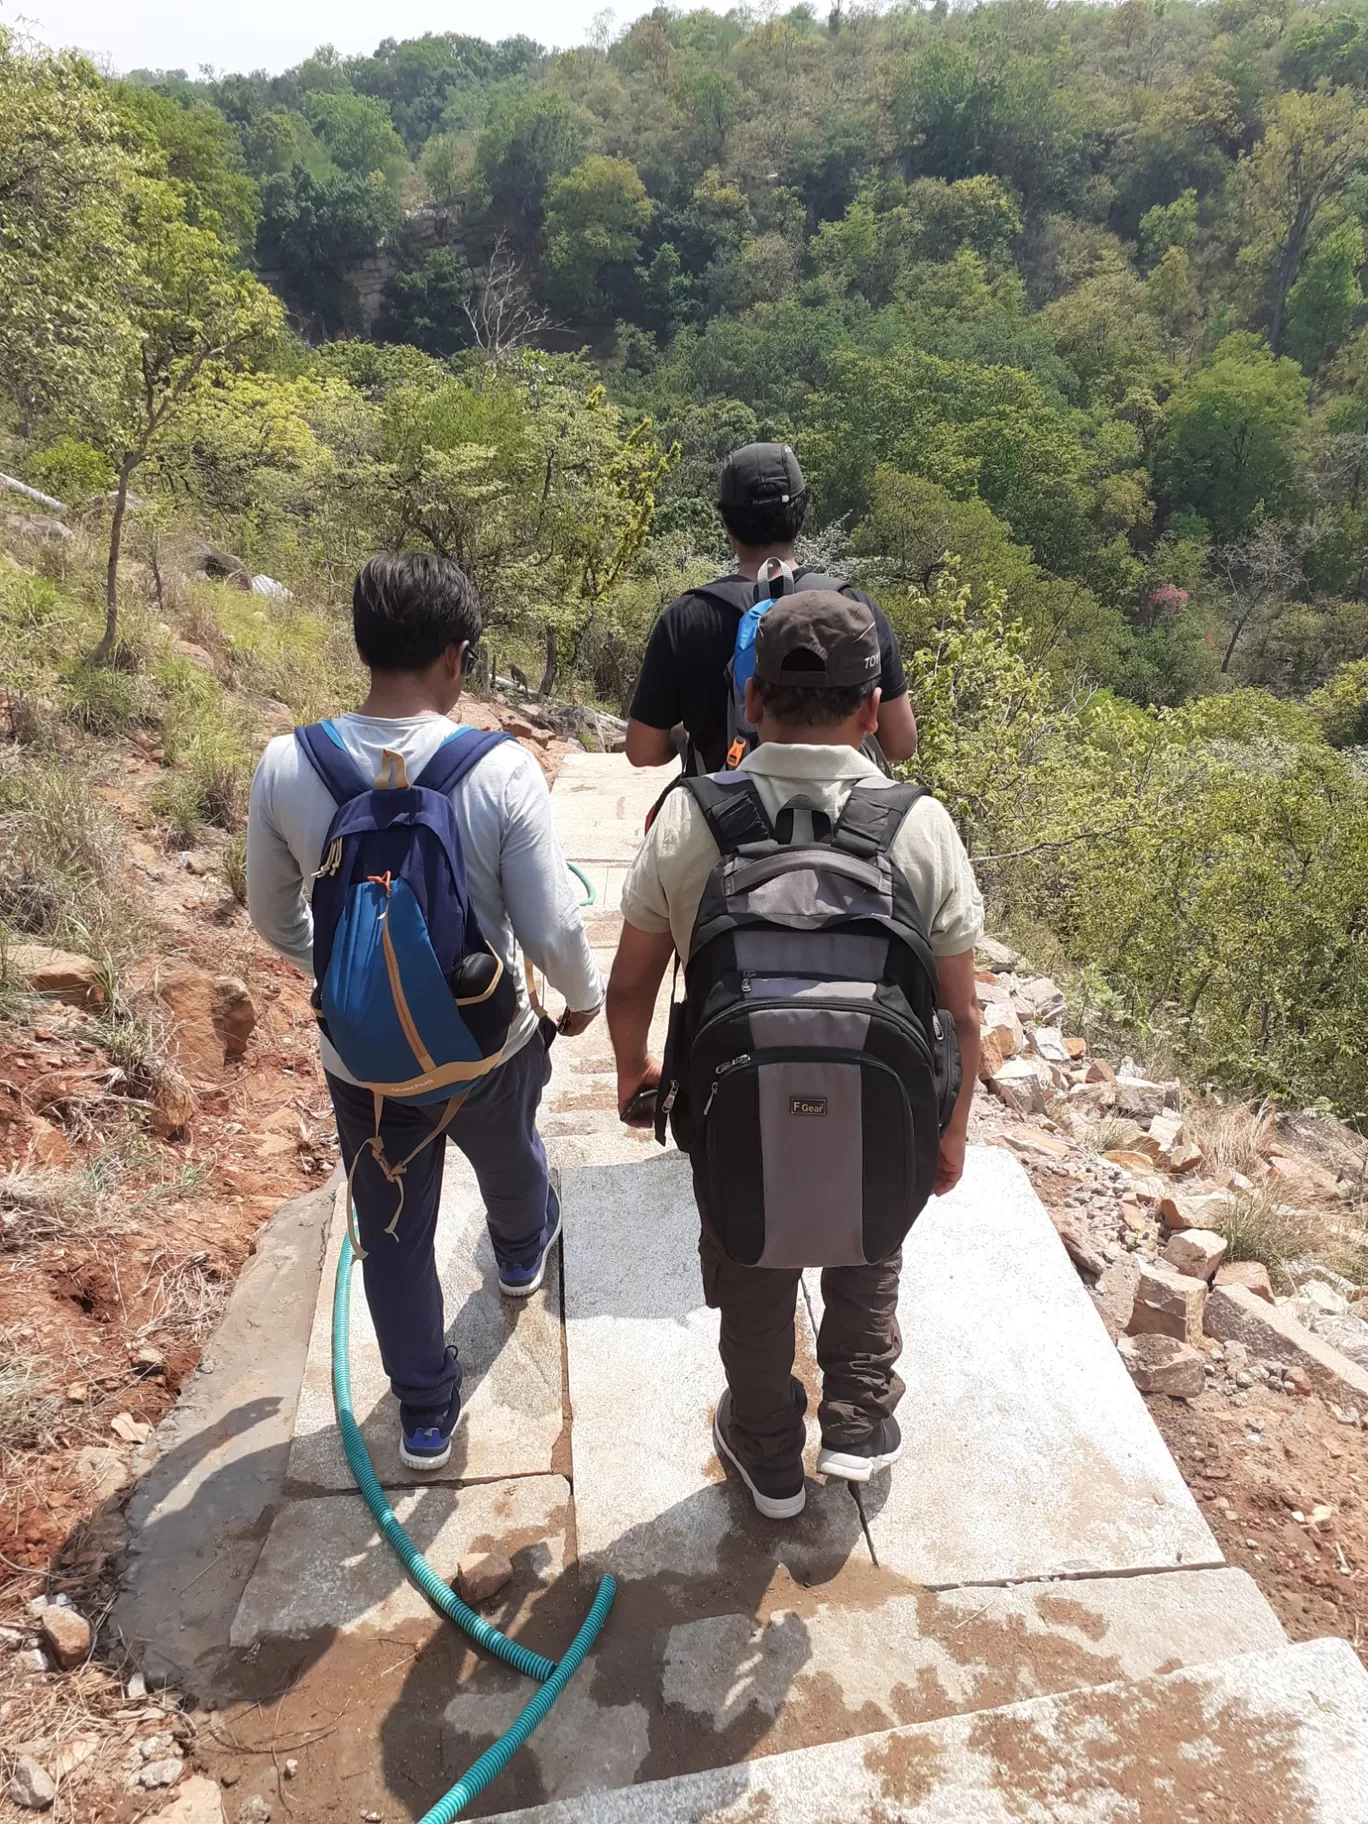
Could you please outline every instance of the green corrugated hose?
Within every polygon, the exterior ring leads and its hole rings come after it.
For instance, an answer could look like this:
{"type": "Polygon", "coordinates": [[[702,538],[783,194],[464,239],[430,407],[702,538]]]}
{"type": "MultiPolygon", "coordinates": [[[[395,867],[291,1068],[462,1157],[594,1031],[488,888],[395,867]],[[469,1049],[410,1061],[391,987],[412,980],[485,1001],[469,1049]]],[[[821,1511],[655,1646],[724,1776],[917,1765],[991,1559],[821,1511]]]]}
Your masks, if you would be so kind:
{"type": "Polygon", "coordinates": [[[398,1521],[376,1475],[353,1412],[349,1368],[350,1277],[354,1256],[349,1234],[343,1240],[336,1279],[333,1318],[333,1385],[339,1428],[347,1460],[366,1503],[411,1580],[440,1613],[460,1626],[477,1644],[518,1671],[538,1681],[542,1688],[501,1738],[485,1752],[419,1824],[452,1824],[464,1807],[500,1773],[546,1715],[583,1660],[606,1619],[616,1591],[613,1577],[603,1577],[587,1618],[559,1664],[523,1648],[488,1623],[465,1603],[435,1574],[398,1521]]]}

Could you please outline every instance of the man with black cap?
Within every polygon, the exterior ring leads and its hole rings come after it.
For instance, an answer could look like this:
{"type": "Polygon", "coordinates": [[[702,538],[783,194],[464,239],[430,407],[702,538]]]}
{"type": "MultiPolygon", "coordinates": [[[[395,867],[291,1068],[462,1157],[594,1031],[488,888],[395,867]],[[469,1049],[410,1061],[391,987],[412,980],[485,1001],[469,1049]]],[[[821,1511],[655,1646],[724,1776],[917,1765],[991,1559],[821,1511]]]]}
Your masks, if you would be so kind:
{"type": "MultiPolygon", "coordinates": [[[[881,719],[880,640],[871,609],[832,591],[784,596],[761,619],[745,708],[759,741],[730,775],[682,784],[665,798],[622,889],[624,926],[606,999],[622,1115],[632,1126],[662,1068],[648,1053],[648,1035],[659,986],[673,954],[704,971],[685,970],[685,1013],[700,994],[709,1031],[718,1028],[720,995],[739,991],[752,1010],[743,1052],[717,1068],[700,1052],[714,1092],[693,1109],[690,1149],[701,1222],[700,1253],[706,1302],[720,1311],[720,1350],[727,1383],[713,1423],[716,1449],[740,1474],[762,1515],[790,1519],[804,1507],[805,1390],[793,1375],[795,1302],[802,1265],[823,1265],[824,1311],[816,1348],[823,1379],[818,1473],[860,1482],[897,1461],[903,1445],[894,1413],[905,1387],[894,1370],[902,1345],[896,1314],[903,1220],[889,1249],[863,1247],[777,1266],[747,1264],[724,1246],[727,1211],[761,1202],[765,1226],[816,1196],[819,1224],[832,1231],[869,1217],[871,1201],[896,1208],[911,1161],[921,1198],[950,1191],[961,1175],[980,1044],[973,952],[983,928],[982,903],[968,857],[948,813],[935,799],[894,783],[860,750],[881,719]],[[854,1132],[831,1120],[784,1123],[783,1116],[827,1115],[827,1101],[787,1100],[796,1083],[786,1079],[779,1120],[754,1138],[735,1102],[725,1124],[733,1151],[712,1176],[708,1111],[724,1073],[765,1064],[757,1016],[778,1021],[775,1057],[788,1059],[808,1008],[819,1014],[811,1058],[828,1058],[836,1020],[855,1018],[867,1049],[873,1009],[896,1001],[880,985],[891,941],[868,936],[868,923],[837,932],[836,982],[811,980],[815,952],[794,945],[800,927],[839,926],[845,902],[859,919],[841,834],[861,826],[883,832],[864,848],[882,857],[878,929],[910,912],[935,959],[932,1003],[953,1022],[963,1073],[957,1097],[952,1069],[942,1107],[918,1099],[916,1055],[896,1073],[909,1109],[928,1111],[910,1152],[892,1125],[856,1112],[854,1132]],[[708,973],[741,865],[722,860],[714,829],[723,830],[728,855],[775,856],[748,866],[780,915],[778,974],[751,964],[734,929],[715,976],[708,973]],[[730,814],[740,799],[759,800],[764,820],[816,888],[791,873],[780,879],[775,847],[739,848],[730,814]],[[828,892],[819,873],[832,853],[847,885],[828,892]],[[844,1153],[861,1151],[873,1174],[849,1178],[844,1153]]],[[[679,1031],[688,1057],[704,1043],[686,1017],[679,1031]]],[[[767,916],[758,899],[748,907],[747,942],[767,916]]],[[[672,1079],[690,1072],[671,1036],[672,1079]]]]}
{"type": "MultiPolygon", "coordinates": [[[[663,611],[650,634],[630,711],[625,752],[634,766],[661,766],[675,756],[671,730],[682,724],[687,734],[686,771],[715,773],[728,763],[728,671],[742,618],[754,600],[757,577],[783,566],[802,584],[805,574],[794,566],[794,547],[805,522],[810,498],[796,455],[787,444],[753,443],[730,453],[721,472],[718,507],[737,559],[738,573],[680,596],[663,611]]],[[[869,605],[879,634],[881,707],[873,734],[888,761],[905,760],[916,750],[916,726],[896,640],[884,614],[870,598],[849,585],[832,583],[844,595],[869,605]]]]}

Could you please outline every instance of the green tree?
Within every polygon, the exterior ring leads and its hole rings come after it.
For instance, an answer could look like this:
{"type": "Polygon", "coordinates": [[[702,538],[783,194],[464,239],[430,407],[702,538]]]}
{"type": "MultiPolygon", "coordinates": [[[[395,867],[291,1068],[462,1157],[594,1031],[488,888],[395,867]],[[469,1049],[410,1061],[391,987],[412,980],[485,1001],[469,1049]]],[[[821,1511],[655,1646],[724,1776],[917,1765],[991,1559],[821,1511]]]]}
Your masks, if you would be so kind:
{"type": "Polygon", "coordinates": [[[1157,486],[1171,512],[1186,510],[1200,515],[1219,542],[1240,536],[1260,510],[1279,520],[1294,516],[1303,493],[1297,444],[1306,422],[1307,381],[1293,360],[1273,356],[1261,340],[1241,332],[1224,338],[1210,362],[1174,393],[1165,410],[1156,463],[1157,486]]]}
{"type": "Polygon", "coordinates": [[[651,221],[652,207],[636,168],[625,160],[592,155],[553,184],[547,194],[545,225],[547,289],[553,303],[581,317],[593,317],[602,309],[604,271],[611,266],[629,267],[635,263],[642,234],[651,221]]]}
{"type": "Polygon", "coordinates": [[[1286,339],[1288,352],[1308,372],[1314,372],[1343,343],[1356,321],[1365,300],[1358,275],[1365,261],[1365,236],[1357,222],[1345,222],[1330,231],[1308,254],[1287,298],[1286,339]]]}
{"type": "Polygon", "coordinates": [[[117,470],[106,573],[105,630],[93,656],[97,663],[110,657],[118,638],[118,572],[129,484],[164,432],[220,373],[237,365],[281,330],[282,314],[278,303],[257,280],[234,265],[231,248],[209,229],[187,223],[181,194],[167,182],[140,178],[130,194],[129,226],[136,264],[127,282],[122,305],[134,332],[126,348],[118,391],[101,437],[117,470]]]}
{"type": "Polygon", "coordinates": [[[363,178],[380,175],[396,190],[408,165],[405,145],[396,133],[384,103],[372,97],[340,92],[336,93],[312,93],[306,97],[304,112],[311,128],[339,169],[363,178]]]}
{"type": "Polygon", "coordinates": [[[525,256],[534,252],[543,217],[547,187],[585,159],[598,135],[598,124],[588,110],[553,90],[511,88],[507,94],[497,97],[476,149],[473,200],[495,229],[508,232],[515,253],[525,256]]]}
{"type": "Polygon", "coordinates": [[[93,68],[75,55],[28,55],[0,28],[0,382],[29,432],[46,412],[88,423],[100,419],[130,332],[121,294],[131,274],[133,257],[125,229],[125,210],[136,167],[122,136],[119,117],[93,68]]]}
{"type": "Polygon", "coordinates": [[[199,99],[182,102],[131,82],[113,85],[114,98],[144,154],[153,153],[152,165],[163,161],[166,174],[184,187],[188,220],[209,226],[240,248],[251,249],[260,215],[260,196],[245,167],[241,146],[226,117],[215,107],[199,99]]]}
{"type": "Polygon", "coordinates": [[[1287,300],[1322,215],[1351,172],[1368,156],[1368,112],[1361,108],[1354,91],[1347,87],[1317,89],[1311,92],[1287,91],[1276,97],[1265,114],[1263,138],[1239,166],[1248,240],[1244,255],[1267,271],[1269,343],[1275,354],[1281,352],[1287,300]]]}

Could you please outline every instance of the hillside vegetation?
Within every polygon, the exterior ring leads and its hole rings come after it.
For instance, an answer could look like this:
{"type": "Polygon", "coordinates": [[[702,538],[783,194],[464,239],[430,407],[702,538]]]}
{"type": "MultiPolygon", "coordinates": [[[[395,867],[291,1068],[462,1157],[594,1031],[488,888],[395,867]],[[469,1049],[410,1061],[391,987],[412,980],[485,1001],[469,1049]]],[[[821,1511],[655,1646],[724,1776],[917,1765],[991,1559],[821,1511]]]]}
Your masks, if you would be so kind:
{"type": "MultiPolygon", "coordinates": [[[[488,607],[487,654],[546,689],[624,707],[648,626],[664,601],[719,563],[714,475],[725,450],[756,435],[791,439],[812,482],[811,553],[877,591],[902,637],[924,741],[914,766],[955,810],[1000,916],[1044,961],[1071,965],[1080,1006],[1148,1029],[1198,1077],[1368,1112],[1368,768],[1368,253],[1368,6],[1263,3],[1059,5],[1007,0],[967,9],[798,9],[766,19],[656,10],[621,35],[559,54],[443,33],[344,58],[326,46],[285,74],[100,76],[87,64],[0,36],[0,469],[66,504],[62,517],[0,495],[0,663],[12,749],[0,786],[15,803],[63,730],[144,726],[164,752],[166,814],[236,830],[259,734],[177,650],[201,603],[220,674],[301,716],[338,700],[348,665],[341,607],[356,561],[379,545],[428,545],[472,573],[488,607]],[[264,572],[294,597],[234,591],[264,572]],[[225,563],[231,585],[178,581],[225,563]]],[[[63,938],[62,894],[38,889],[0,901],[12,931],[63,938]]],[[[0,811],[7,879],[18,822],[0,811]]]]}

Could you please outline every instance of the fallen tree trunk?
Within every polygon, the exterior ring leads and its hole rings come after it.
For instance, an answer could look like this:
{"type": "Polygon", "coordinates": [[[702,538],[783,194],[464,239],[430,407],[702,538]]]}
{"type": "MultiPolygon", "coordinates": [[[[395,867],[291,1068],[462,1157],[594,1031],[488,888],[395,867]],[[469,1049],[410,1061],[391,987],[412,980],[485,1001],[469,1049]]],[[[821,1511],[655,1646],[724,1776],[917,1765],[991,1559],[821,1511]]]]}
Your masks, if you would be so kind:
{"type": "Polygon", "coordinates": [[[18,494],[31,501],[57,512],[64,513],[68,510],[64,503],[6,474],[0,473],[0,487],[18,494]]]}

